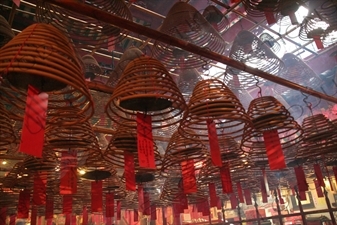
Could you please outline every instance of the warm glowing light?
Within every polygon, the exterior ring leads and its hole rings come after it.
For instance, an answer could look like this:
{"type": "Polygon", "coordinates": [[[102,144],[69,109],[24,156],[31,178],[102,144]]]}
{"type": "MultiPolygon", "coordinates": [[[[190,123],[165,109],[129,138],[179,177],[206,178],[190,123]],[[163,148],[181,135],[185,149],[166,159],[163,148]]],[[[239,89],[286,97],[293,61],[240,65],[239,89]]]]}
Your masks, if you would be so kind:
{"type": "Polygon", "coordinates": [[[79,170],[79,172],[82,176],[83,175],[87,172],[84,170],[79,170]]]}
{"type": "Polygon", "coordinates": [[[2,161],[2,164],[5,165],[7,164],[7,161],[2,161]]]}

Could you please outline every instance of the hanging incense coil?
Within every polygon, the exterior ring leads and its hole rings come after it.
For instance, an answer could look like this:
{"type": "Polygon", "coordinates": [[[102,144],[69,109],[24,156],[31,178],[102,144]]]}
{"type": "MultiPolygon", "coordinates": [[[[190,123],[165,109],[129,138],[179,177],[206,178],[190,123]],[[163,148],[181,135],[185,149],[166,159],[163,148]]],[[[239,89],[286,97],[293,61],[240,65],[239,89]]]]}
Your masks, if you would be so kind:
{"type": "Polygon", "coordinates": [[[214,79],[199,81],[194,89],[188,105],[188,109],[184,116],[183,120],[181,122],[179,130],[183,136],[187,136],[191,137],[195,140],[208,141],[208,135],[207,120],[213,120],[217,131],[218,138],[221,139],[225,137],[237,138],[241,136],[245,125],[250,123],[250,120],[240,102],[230,89],[225,84],[218,80],[214,79]],[[193,138],[195,132],[198,138],[193,138]],[[191,130],[193,133],[190,133],[191,130]]]}
{"type": "Polygon", "coordinates": [[[58,164],[57,156],[54,152],[48,151],[43,151],[42,158],[37,158],[32,156],[28,156],[23,162],[25,167],[26,168],[31,171],[39,171],[48,172],[53,171],[57,168],[58,164]]]}
{"type": "Polygon", "coordinates": [[[306,41],[310,41],[314,40],[318,49],[323,48],[322,40],[328,35],[327,30],[329,26],[329,24],[322,20],[318,17],[312,15],[308,15],[310,16],[305,17],[300,27],[299,36],[300,39],[306,41]]]}
{"type": "Polygon", "coordinates": [[[1,14],[0,17],[0,48],[2,47],[12,39],[15,35],[7,21],[1,14]]]}
{"type": "Polygon", "coordinates": [[[337,5],[336,1],[330,0],[317,1],[311,0],[307,0],[306,3],[307,7],[309,11],[309,14],[314,14],[318,15],[318,17],[325,21],[328,24],[336,29],[337,24],[336,23],[337,12],[336,9],[337,5]]]}
{"type": "MultiPolygon", "coordinates": [[[[92,100],[84,79],[82,69],[79,64],[77,57],[69,44],[69,40],[57,29],[51,25],[45,24],[33,24],[27,28],[14,38],[5,46],[1,49],[0,66],[0,72],[3,76],[4,80],[2,84],[7,86],[1,91],[5,93],[2,97],[7,104],[13,105],[21,110],[25,108],[26,91],[29,84],[42,92],[53,92],[49,94],[48,106],[49,112],[56,108],[69,106],[69,102],[81,109],[80,113],[86,113],[86,117],[73,122],[81,122],[86,120],[92,116],[93,112],[92,100]],[[21,54],[17,55],[18,51],[21,54]]],[[[23,118],[22,112],[18,117],[23,118]]]]}
{"type": "Polygon", "coordinates": [[[206,147],[198,138],[196,132],[190,131],[187,133],[195,137],[183,137],[177,130],[171,137],[164,155],[162,166],[162,171],[166,174],[170,174],[174,173],[179,174],[181,173],[181,162],[188,160],[193,160],[195,164],[201,164],[209,157],[209,153],[206,147]]]}
{"type": "Polygon", "coordinates": [[[289,112],[278,100],[271,96],[264,96],[253,100],[250,105],[247,112],[248,116],[251,118],[252,124],[245,127],[245,129],[241,144],[242,149],[249,154],[256,155],[264,155],[267,153],[262,151],[255,151],[255,146],[259,146],[260,142],[264,142],[263,136],[263,132],[271,130],[277,130],[281,145],[284,152],[291,148],[297,145],[301,142],[302,138],[303,131],[300,125],[291,116],[289,112]]]}
{"type": "Polygon", "coordinates": [[[128,64],[128,63],[137,58],[145,54],[138,48],[133,46],[131,46],[124,52],[115,68],[111,74],[109,74],[109,77],[107,81],[107,85],[114,87],[118,82],[118,81],[122,75],[124,70],[128,64]]]}
{"type": "Polygon", "coordinates": [[[224,16],[222,12],[215,6],[213,5],[208,5],[204,10],[202,14],[205,19],[214,27],[214,29],[220,33],[224,32],[226,30],[229,28],[229,22],[226,16],[224,16]]]}
{"type": "Polygon", "coordinates": [[[184,96],[190,95],[195,87],[196,84],[203,79],[199,73],[196,69],[181,69],[177,72],[179,73],[178,83],[178,87],[181,92],[184,96]]]}
{"type": "MultiPolygon", "coordinates": [[[[246,64],[248,66],[254,67],[264,71],[271,74],[277,75],[282,70],[284,66],[282,61],[274,54],[266,43],[262,41],[256,36],[250,32],[242,30],[238,33],[234,41],[229,54],[229,57],[246,64]]],[[[224,81],[226,85],[233,89],[247,89],[251,88],[256,87],[257,84],[261,84],[265,82],[265,80],[257,77],[249,73],[236,69],[232,67],[227,67],[225,72],[224,81]]]]}
{"type": "Polygon", "coordinates": [[[96,74],[101,74],[102,72],[101,68],[98,63],[97,61],[92,55],[88,54],[82,57],[82,61],[84,65],[85,74],[85,78],[90,78],[88,79],[93,80],[96,76],[96,74]]]}
{"type": "MultiPolygon", "coordinates": [[[[97,49],[101,47],[109,48],[122,41],[127,35],[128,31],[124,29],[99,21],[91,17],[83,15],[82,14],[67,10],[43,0],[38,0],[36,14],[38,22],[54,24],[53,25],[61,30],[63,29],[77,49],[85,48],[90,49],[97,49]]],[[[116,0],[112,1],[106,0],[96,0],[83,3],[96,8],[99,8],[104,11],[128,20],[132,22],[132,16],[129,9],[123,0],[116,0]]]]}
{"type": "MultiPolygon", "coordinates": [[[[171,36],[178,38],[198,46],[201,46],[219,54],[224,52],[226,43],[219,34],[206,20],[198,11],[186,2],[176,2],[168,13],[161,26],[159,31],[171,36]]],[[[160,42],[155,42],[152,52],[154,57],[156,58],[169,68],[181,67],[188,68],[197,68],[208,63],[209,59],[200,56],[183,50],[179,48],[170,46],[160,42]]]]}
{"type": "Polygon", "coordinates": [[[270,34],[266,33],[262,33],[259,37],[259,39],[271,49],[274,53],[278,53],[280,51],[281,47],[281,46],[274,37],[273,38],[270,34]]]}
{"type": "Polygon", "coordinates": [[[171,77],[169,73],[159,61],[146,56],[142,56],[131,61],[124,70],[123,74],[115,88],[113,93],[106,106],[106,113],[112,120],[118,124],[122,124],[126,125],[130,124],[137,125],[132,123],[136,119],[137,112],[141,112],[152,117],[152,129],[162,128],[171,126],[179,122],[179,116],[182,114],[186,107],[184,99],[178,88],[171,77]]]}
{"type": "Polygon", "coordinates": [[[0,154],[4,154],[8,152],[13,146],[10,146],[14,144],[16,140],[16,136],[14,132],[13,125],[8,115],[7,111],[2,103],[0,101],[0,131],[1,129],[0,138],[0,154]]]}

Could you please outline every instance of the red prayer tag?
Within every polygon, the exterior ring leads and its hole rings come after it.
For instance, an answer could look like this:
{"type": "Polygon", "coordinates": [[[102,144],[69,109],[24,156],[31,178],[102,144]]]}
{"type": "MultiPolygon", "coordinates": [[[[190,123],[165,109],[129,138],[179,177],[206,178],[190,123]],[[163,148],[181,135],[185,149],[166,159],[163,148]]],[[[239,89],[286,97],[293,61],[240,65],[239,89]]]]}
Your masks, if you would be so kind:
{"type": "Polygon", "coordinates": [[[252,202],[251,193],[249,189],[244,189],[244,194],[246,205],[252,205],[252,202]]]}
{"type": "Polygon", "coordinates": [[[138,222],[138,210],[134,209],[134,222],[138,222]]]}
{"type": "Polygon", "coordinates": [[[7,207],[2,207],[0,211],[0,225],[6,225],[7,210],[7,207]]]}
{"type": "Polygon", "coordinates": [[[308,185],[306,181],[305,175],[302,167],[300,166],[296,167],[294,167],[295,174],[296,176],[297,184],[299,192],[303,192],[308,191],[308,185]]]}
{"type": "Polygon", "coordinates": [[[324,187],[325,187],[325,185],[322,172],[319,164],[314,164],[314,170],[319,186],[324,187]]]}
{"type": "Polygon", "coordinates": [[[114,194],[112,193],[106,193],[106,217],[114,217],[114,194]]]}
{"type": "Polygon", "coordinates": [[[46,174],[42,173],[36,173],[34,177],[34,181],[33,198],[33,204],[36,205],[45,205],[46,203],[46,185],[47,179],[46,174]]]}
{"type": "Polygon", "coordinates": [[[65,225],[71,225],[71,214],[66,214],[65,217],[66,217],[65,220],[65,225]]]}
{"type": "Polygon", "coordinates": [[[94,181],[92,182],[91,183],[91,212],[102,212],[103,206],[103,201],[102,197],[103,189],[102,181],[94,181]]]}
{"type": "Polygon", "coordinates": [[[274,17],[274,12],[270,11],[265,11],[264,14],[265,12],[265,16],[268,24],[271,25],[276,23],[277,22],[275,16],[274,17]]]}
{"type": "Polygon", "coordinates": [[[141,212],[145,211],[144,210],[144,194],[143,187],[140,185],[138,185],[138,209],[141,212]]]}
{"type": "Polygon", "coordinates": [[[63,214],[71,214],[72,212],[72,195],[63,195],[63,214]]]}
{"type": "Polygon", "coordinates": [[[271,170],[275,170],[282,169],[286,168],[286,165],[284,157],[282,148],[278,134],[278,130],[268,130],[270,131],[265,131],[263,132],[264,142],[267,154],[269,165],[271,170]]]}
{"type": "Polygon", "coordinates": [[[13,3],[18,7],[20,7],[20,4],[21,0],[13,0],[13,3]]]}
{"type": "Polygon", "coordinates": [[[16,219],[16,215],[11,215],[10,218],[9,225],[15,225],[16,219]]]}
{"type": "Polygon", "coordinates": [[[20,191],[19,196],[18,204],[17,217],[18,218],[22,219],[23,218],[29,218],[30,202],[30,191],[28,190],[22,190],[24,191],[20,191]]]}
{"type": "Polygon", "coordinates": [[[318,180],[316,179],[315,178],[314,182],[316,190],[317,196],[320,197],[324,197],[323,192],[318,180]]]}
{"type": "Polygon", "coordinates": [[[153,145],[154,145],[152,133],[152,119],[150,115],[140,114],[142,113],[137,113],[137,144],[138,152],[139,166],[143,168],[147,168],[154,169],[156,168],[155,164],[154,151],[153,145]]]}
{"type": "Polygon", "coordinates": [[[319,36],[314,36],[313,38],[316,45],[317,49],[323,49],[324,48],[323,44],[321,40],[321,37],[319,36]]]}
{"type": "Polygon", "coordinates": [[[133,154],[129,152],[125,151],[124,154],[124,174],[126,182],[126,190],[133,191],[137,190],[136,189],[135,171],[134,160],[133,154]]]}
{"type": "Polygon", "coordinates": [[[221,182],[222,184],[223,193],[233,193],[233,190],[231,176],[229,166],[230,165],[226,162],[220,169],[221,182]]]}
{"type": "Polygon", "coordinates": [[[291,21],[292,25],[297,25],[298,23],[297,17],[296,16],[294,12],[290,12],[289,15],[288,15],[291,21]]]}
{"type": "Polygon", "coordinates": [[[210,202],[210,206],[212,207],[216,207],[218,202],[218,200],[216,192],[216,188],[214,183],[210,183],[208,184],[209,190],[210,202]]]}
{"type": "Polygon", "coordinates": [[[262,176],[260,180],[261,184],[261,188],[262,200],[263,203],[267,203],[268,202],[267,197],[268,197],[267,194],[266,188],[265,184],[264,179],[262,176]]]}
{"type": "Polygon", "coordinates": [[[46,202],[45,218],[46,219],[51,219],[53,218],[54,204],[53,200],[51,199],[47,199],[46,202]]]}
{"type": "Polygon", "coordinates": [[[117,220],[121,220],[121,201],[117,201],[117,211],[116,209],[117,216],[117,220]]]}
{"type": "Polygon", "coordinates": [[[284,199],[283,199],[279,188],[278,187],[277,191],[280,204],[284,204],[284,199]]]}
{"type": "Polygon", "coordinates": [[[191,160],[182,161],[181,164],[182,175],[183,183],[183,190],[185,194],[193,193],[197,192],[197,187],[196,183],[195,170],[194,163],[193,159],[191,160]]]}
{"type": "Polygon", "coordinates": [[[215,124],[212,120],[207,120],[208,135],[210,148],[211,158],[213,165],[221,167],[222,165],[222,161],[221,156],[219,143],[217,134],[215,124]]]}
{"type": "Polygon", "coordinates": [[[144,206],[143,215],[150,215],[151,210],[150,209],[151,205],[150,207],[150,197],[148,192],[144,192],[144,206]]]}
{"type": "Polygon", "coordinates": [[[82,218],[82,225],[88,225],[88,214],[87,207],[85,206],[83,207],[82,218]]]}
{"type": "Polygon", "coordinates": [[[63,151],[61,158],[60,170],[61,174],[60,183],[60,194],[64,195],[71,194],[75,194],[77,191],[77,162],[76,153],[64,152],[63,151]]]}
{"type": "Polygon", "coordinates": [[[31,213],[31,218],[30,225],[37,225],[37,210],[36,206],[32,206],[31,213]]]}
{"type": "Polygon", "coordinates": [[[299,193],[299,197],[301,201],[307,200],[306,193],[305,191],[300,191],[299,193]]]}
{"type": "Polygon", "coordinates": [[[238,202],[235,194],[233,192],[230,196],[231,207],[232,209],[236,209],[238,205],[238,202]]]}
{"type": "Polygon", "coordinates": [[[47,115],[48,97],[48,93],[39,93],[34,87],[30,86],[28,88],[27,95],[25,111],[21,136],[20,147],[19,151],[27,154],[41,158],[42,156],[42,152],[44,143],[44,139],[46,120],[47,115]]]}
{"type": "Polygon", "coordinates": [[[157,220],[156,210],[156,206],[154,205],[152,205],[151,208],[151,220],[157,220]]]}
{"type": "Polygon", "coordinates": [[[240,182],[238,182],[236,183],[237,187],[237,190],[240,203],[244,203],[245,202],[244,199],[243,194],[242,187],[240,182]]]}

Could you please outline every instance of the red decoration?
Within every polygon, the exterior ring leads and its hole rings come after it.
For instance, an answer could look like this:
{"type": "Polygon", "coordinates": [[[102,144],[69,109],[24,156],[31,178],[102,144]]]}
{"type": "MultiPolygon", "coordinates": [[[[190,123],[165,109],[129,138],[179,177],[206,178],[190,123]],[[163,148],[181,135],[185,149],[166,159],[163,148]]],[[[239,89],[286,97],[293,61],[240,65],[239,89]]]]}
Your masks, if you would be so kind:
{"type": "Polygon", "coordinates": [[[223,165],[220,169],[221,180],[223,193],[233,193],[233,189],[232,184],[230,171],[228,162],[227,162],[223,164],[223,165]]]}
{"type": "Polygon", "coordinates": [[[292,25],[297,25],[298,23],[297,16],[296,18],[295,12],[290,12],[288,15],[291,21],[292,25]]]}
{"type": "Polygon", "coordinates": [[[337,166],[333,166],[333,171],[335,178],[336,183],[337,181],[337,166]]]}
{"type": "Polygon", "coordinates": [[[216,188],[214,183],[210,183],[208,184],[209,190],[210,202],[210,206],[212,207],[216,207],[218,202],[218,200],[216,192],[216,188]]]}
{"type": "Polygon", "coordinates": [[[240,203],[244,203],[243,191],[242,190],[241,183],[239,182],[236,183],[237,187],[237,190],[240,203]]]}
{"type": "Polygon", "coordinates": [[[6,225],[7,210],[7,207],[2,207],[0,210],[0,225],[6,225]]]}
{"type": "Polygon", "coordinates": [[[20,191],[19,195],[18,206],[17,214],[17,218],[29,218],[30,200],[30,191],[28,190],[22,190],[24,191],[20,191]]]}
{"type": "Polygon", "coordinates": [[[134,222],[138,222],[138,210],[134,209],[134,222]]]}
{"type": "Polygon", "coordinates": [[[278,187],[277,191],[280,204],[284,204],[284,199],[283,199],[279,188],[278,187]]]}
{"type": "Polygon", "coordinates": [[[182,161],[181,164],[182,175],[183,183],[183,190],[185,194],[188,194],[197,192],[196,179],[195,174],[195,170],[194,163],[193,159],[191,160],[182,161]]]}
{"type": "Polygon", "coordinates": [[[117,201],[117,212],[116,210],[117,216],[117,220],[121,220],[121,201],[117,201]]]}
{"type": "Polygon", "coordinates": [[[65,225],[71,225],[71,214],[66,214],[65,217],[65,225]]]}
{"type": "Polygon", "coordinates": [[[77,162],[76,153],[67,152],[63,152],[61,157],[60,172],[61,170],[60,187],[60,193],[61,195],[74,194],[77,192],[77,162]]]}
{"type": "Polygon", "coordinates": [[[263,167],[262,172],[263,178],[266,191],[267,196],[269,196],[269,188],[267,176],[265,169],[263,167]]]}
{"type": "Polygon", "coordinates": [[[137,113],[137,141],[138,147],[137,145],[138,150],[139,166],[143,168],[147,168],[154,169],[156,168],[155,163],[154,154],[154,150],[153,145],[154,145],[152,133],[152,119],[150,115],[146,115],[139,113],[137,113]]]}
{"type": "Polygon", "coordinates": [[[83,207],[82,218],[82,225],[88,225],[88,214],[87,207],[85,206],[83,207]]]}
{"type": "Polygon", "coordinates": [[[77,224],[77,222],[76,215],[72,215],[71,218],[71,222],[73,225],[77,224]]]}
{"type": "Polygon", "coordinates": [[[115,50],[115,46],[114,41],[115,37],[109,37],[108,40],[108,51],[111,52],[115,50]]]}
{"type": "Polygon", "coordinates": [[[270,169],[273,170],[283,169],[286,168],[286,165],[284,157],[282,148],[278,134],[278,130],[268,130],[270,131],[265,131],[263,132],[264,142],[266,149],[269,165],[270,169]]]}
{"type": "Polygon", "coordinates": [[[252,205],[251,193],[249,189],[244,189],[244,194],[246,205],[252,205]]]}
{"type": "Polygon", "coordinates": [[[46,178],[46,174],[42,173],[36,173],[34,177],[34,181],[33,198],[33,204],[36,205],[45,205],[46,203],[46,184],[47,180],[46,178]]]}
{"type": "Polygon", "coordinates": [[[300,191],[299,193],[299,197],[301,201],[307,200],[306,196],[306,192],[304,191],[300,191]]]}
{"type": "Polygon", "coordinates": [[[72,212],[72,195],[63,195],[63,214],[71,214],[72,212]]]}
{"type": "Polygon", "coordinates": [[[133,191],[137,190],[136,189],[135,171],[134,160],[133,154],[129,152],[125,151],[124,154],[124,172],[126,183],[126,190],[133,191]]]}
{"type": "Polygon", "coordinates": [[[315,178],[314,182],[316,190],[317,196],[320,197],[324,197],[322,189],[320,183],[319,185],[319,181],[316,179],[315,178]]]}
{"type": "Polygon", "coordinates": [[[325,185],[322,172],[319,164],[314,164],[314,170],[319,186],[324,187],[325,187],[325,185]]]}
{"type": "Polygon", "coordinates": [[[92,182],[91,183],[91,212],[102,212],[103,206],[103,201],[102,197],[103,187],[102,181],[94,181],[92,182]]]}
{"type": "Polygon", "coordinates": [[[46,120],[48,101],[48,94],[44,93],[41,93],[33,87],[29,85],[27,93],[27,98],[26,103],[25,114],[23,122],[23,126],[21,136],[20,147],[19,151],[27,154],[41,158],[43,149],[46,120]]]}
{"type": "Polygon", "coordinates": [[[211,158],[213,165],[221,167],[222,165],[222,161],[221,156],[219,143],[217,134],[215,124],[212,120],[207,120],[208,135],[210,148],[211,158]]]}
{"type": "Polygon", "coordinates": [[[324,48],[323,44],[321,40],[321,37],[319,36],[314,36],[313,38],[316,45],[317,49],[323,49],[324,48]]]}
{"type": "Polygon", "coordinates": [[[236,209],[238,205],[238,203],[236,195],[233,193],[230,195],[231,209],[236,209]]]}
{"type": "Polygon", "coordinates": [[[217,197],[217,210],[221,210],[222,208],[222,202],[220,198],[221,197],[217,197]]]}
{"type": "Polygon", "coordinates": [[[152,205],[151,208],[151,220],[157,220],[156,210],[156,206],[154,205],[152,205]]]}
{"type": "Polygon", "coordinates": [[[11,215],[10,218],[9,225],[15,225],[16,219],[16,215],[11,215]]]}
{"type": "Polygon", "coordinates": [[[106,193],[106,200],[105,198],[106,202],[105,204],[106,206],[106,217],[114,217],[114,194],[112,193],[106,193]]]}
{"type": "Polygon", "coordinates": [[[144,192],[144,206],[143,215],[150,215],[151,212],[150,207],[150,197],[148,192],[144,192]]]}
{"type": "Polygon", "coordinates": [[[36,206],[32,206],[31,215],[31,220],[30,224],[33,225],[37,225],[37,210],[36,206]]]}
{"type": "Polygon", "coordinates": [[[267,203],[268,201],[267,196],[268,198],[265,184],[264,179],[262,176],[260,180],[261,182],[261,187],[262,201],[263,203],[267,203]]]}
{"type": "Polygon", "coordinates": [[[271,11],[265,11],[265,13],[264,11],[265,15],[268,25],[271,25],[276,23],[277,22],[273,12],[271,11]]]}
{"type": "Polygon", "coordinates": [[[46,202],[45,218],[46,219],[52,219],[53,217],[54,211],[53,213],[54,209],[54,203],[52,199],[47,199],[46,202]]]}
{"type": "Polygon", "coordinates": [[[294,169],[296,177],[298,188],[299,192],[303,192],[308,191],[308,185],[306,181],[305,175],[302,167],[300,166],[296,167],[294,167],[294,169]]]}
{"type": "Polygon", "coordinates": [[[144,210],[144,194],[143,187],[140,185],[138,185],[138,210],[141,212],[145,211],[144,210]]]}

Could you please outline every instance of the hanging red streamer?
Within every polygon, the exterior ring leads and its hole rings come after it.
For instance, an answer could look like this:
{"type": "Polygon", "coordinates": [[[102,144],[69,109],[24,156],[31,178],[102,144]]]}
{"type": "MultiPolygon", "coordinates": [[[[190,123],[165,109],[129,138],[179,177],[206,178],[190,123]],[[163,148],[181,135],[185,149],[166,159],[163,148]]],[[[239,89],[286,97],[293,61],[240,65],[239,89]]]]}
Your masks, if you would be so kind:
{"type": "Polygon", "coordinates": [[[333,166],[333,171],[335,178],[336,183],[337,181],[337,166],[333,166]]]}
{"type": "Polygon", "coordinates": [[[233,189],[232,184],[230,170],[228,162],[227,162],[223,164],[224,165],[220,168],[220,172],[222,187],[223,193],[233,193],[233,189]]]}
{"type": "Polygon", "coordinates": [[[88,225],[88,211],[86,206],[83,206],[82,217],[82,225],[88,225]]]}
{"type": "Polygon", "coordinates": [[[60,168],[61,173],[60,184],[60,194],[62,195],[75,194],[77,191],[77,160],[76,153],[66,152],[62,152],[60,168]]]}
{"type": "Polygon", "coordinates": [[[106,193],[106,200],[105,198],[106,204],[105,204],[106,206],[106,217],[114,217],[114,194],[112,193],[106,193]]]}
{"type": "Polygon", "coordinates": [[[144,192],[144,206],[143,215],[150,215],[151,212],[150,207],[150,197],[148,192],[144,192]]]}
{"type": "Polygon", "coordinates": [[[230,195],[231,209],[236,209],[238,205],[238,201],[236,195],[233,193],[231,194],[230,195]]]}
{"type": "Polygon", "coordinates": [[[217,197],[217,210],[221,210],[222,208],[222,201],[220,197],[217,197]]]}
{"type": "Polygon", "coordinates": [[[155,220],[157,220],[156,210],[156,206],[154,205],[152,205],[151,208],[151,217],[150,217],[152,221],[155,220]]]}
{"type": "Polygon", "coordinates": [[[138,187],[138,210],[141,212],[145,211],[144,210],[144,193],[142,185],[139,184],[138,187]]]}
{"type": "Polygon", "coordinates": [[[63,214],[71,214],[72,212],[72,195],[63,195],[63,214]]]}
{"type": "Polygon", "coordinates": [[[314,170],[319,186],[324,187],[325,187],[325,183],[324,181],[322,172],[319,164],[314,164],[314,170]]]}
{"type": "Polygon", "coordinates": [[[137,144],[138,152],[139,166],[143,168],[147,168],[154,169],[156,168],[155,164],[154,151],[153,145],[154,145],[152,133],[152,119],[150,115],[140,114],[142,113],[137,113],[137,144]]]}
{"type": "Polygon", "coordinates": [[[102,196],[103,192],[103,185],[102,181],[95,181],[91,182],[91,212],[102,212],[103,206],[103,200],[102,196]]]}
{"type": "Polygon", "coordinates": [[[214,183],[210,183],[208,184],[209,190],[210,202],[210,206],[212,207],[216,207],[217,205],[218,200],[216,192],[216,188],[214,183]]]}
{"type": "Polygon", "coordinates": [[[216,130],[215,124],[214,121],[210,120],[207,120],[208,135],[210,148],[211,158],[213,165],[221,167],[222,165],[222,161],[221,157],[220,148],[218,140],[218,136],[216,130]]]}
{"type": "Polygon", "coordinates": [[[7,210],[7,207],[2,207],[0,210],[0,225],[6,225],[7,210]]]}
{"type": "Polygon", "coordinates": [[[15,225],[16,219],[16,215],[11,215],[10,218],[9,225],[15,225]]]}
{"type": "Polygon", "coordinates": [[[42,173],[37,173],[34,175],[33,194],[33,204],[36,205],[45,205],[46,203],[46,184],[47,180],[46,178],[46,174],[42,173]]]}
{"type": "Polygon", "coordinates": [[[71,214],[66,214],[65,217],[65,225],[71,225],[71,214]]]}
{"type": "Polygon", "coordinates": [[[197,187],[196,183],[195,170],[194,163],[193,159],[189,160],[183,161],[181,163],[182,176],[183,182],[183,190],[185,194],[188,194],[197,192],[197,187]]]}
{"type": "Polygon", "coordinates": [[[264,142],[268,159],[270,169],[273,170],[277,170],[286,168],[286,165],[282,148],[281,144],[277,130],[269,130],[263,132],[264,142]]]}
{"type": "Polygon", "coordinates": [[[54,204],[53,199],[49,199],[49,197],[46,201],[45,217],[45,219],[52,219],[54,214],[54,204]]]}
{"type": "Polygon", "coordinates": [[[268,201],[267,196],[268,198],[266,188],[264,180],[264,176],[263,178],[262,176],[260,180],[261,186],[262,202],[265,203],[269,202],[268,201]]]}
{"type": "Polygon", "coordinates": [[[269,186],[266,172],[265,168],[262,168],[262,172],[264,183],[265,188],[267,196],[268,198],[269,194],[269,186]]]}
{"type": "Polygon", "coordinates": [[[129,152],[125,151],[124,152],[124,170],[126,185],[126,190],[133,191],[137,190],[136,189],[135,169],[135,166],[133,154],[129,152]]]}
{"type": "Polygon", "coordinates": [[[44,93],[39,93],[39,91],[33,87],[29,85],[28,87],[26,103],[24,119],[23,120],[23,125],[21,135],[20,147],[19,151],[33,156],[41,158],[42,157],[42,153],[44,142],[44,137],[46,121],[48,101],[48,94],[44,93]]]}
{"type": "Polygon", "coordinates": [[[280,204],[284,204],[284,199],[283,199],[279,188],[278,187],[277,191],[280,204]]]}
{"type": "Polygon", "coordinates": [[[301,201],[307,200],[306,193],[305,191],[300,191],[299,193],[299,197],[301,201]]]}
{"type": "Polygon", "coordinates": [[[117,203],[116,215],[117,213],[117,220],[121,220],[121,201],[117,201],[116,205],[117,203]]]}
{"type": "Polygon", "coordinates": [[[31,218],[30,225],[37,225],[37,210],[36,206],[32,206],[31,213],[31,218]]]}
{"type": "Polygon", "coordinates": [[[316,192],[318,197],[324,197],[322,189],[320,184],[319,183],[319,182],[316,178],[314,181],[316,192]]]}
{"type": "Polygon", "coordinates": [[[138,210],[134,209],[134,222],[138,222],[138,210]]]}
{"type": "Polygon", "coordinates": [[[243,194],[242,187],[240,182],[236,182],[238,195],[240,203],[244,203],[245,202],[244,199],[243,194]]]}
{"type": "Polygon", "coordinates": [[[299,167],[294,167],[295,174],[296,176],[297,184],[299,192],[303,192],[308,191],[308,184],[307,184],[304,172],[302,166],[297,166],[299,167]]]}
{"type": "Polygon", "coordinates": [[[29,217],[30,201],[30,191],[28,190],[21,190],[19,194],[18,207],[17,214],[17,218],[27,218],[29,217]]]}
{"type": "Polygon", "coordinates": [[[274,17],[274,12],[266,10],[267,11],[264,11],[265,16],[268,24],[269,25],[275,24],[277,22],[275,16],[274,17]]]}
{"type": "Polygon", "coordinates": [[[317,49],[323,49],[324,47],[323,42],[322,44],[321,37],[319,36],[314,36],[313,38],[316,45],[317,49]]]}
{"type": "Polygon", "coordinates": [[[288,15],[291,21],[292,25],[298,25],[298,21],[296,16],[295,13],[296,12],[290,12],[288,15]]]}
{"type": "Polygon", "coordinates": [[[244,189],[244,194],[246,205],[252,205],[252,202],[251,193],[249,189],[244,189]]]}

